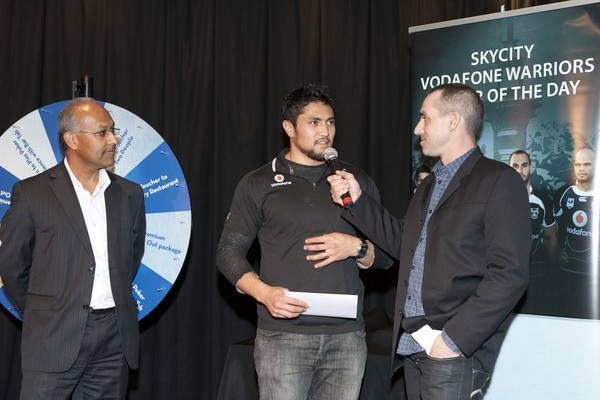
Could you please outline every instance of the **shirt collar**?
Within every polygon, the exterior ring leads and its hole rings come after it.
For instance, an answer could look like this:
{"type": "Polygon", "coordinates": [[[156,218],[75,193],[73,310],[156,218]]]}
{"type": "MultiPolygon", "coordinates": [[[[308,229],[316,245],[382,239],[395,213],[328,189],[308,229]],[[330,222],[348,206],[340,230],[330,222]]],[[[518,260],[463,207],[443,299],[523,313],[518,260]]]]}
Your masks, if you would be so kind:
{"type": "MultiPolygon", "coordinates": [[[[103,167],[99,171],[99,179],[98,184],[94,191],[94,194],[98,193],[98,192],[106,189],[110,183],[110,179],[107,172],[103,167]]],[[[70,167],[66,157],[65,156],[64,161],[65,166],[74,186],[81,188],[83,188],[83,186],[78,180],[72,171],[70,167]]]]}
{"type": "Polygon", "coordinates": [[[475,146],[445,166],[440,159],[433,167],[432,172],[437,176],[448,175],[451,177],[453,177],[464,162],[475,150],[479,146],[475,146]]]}

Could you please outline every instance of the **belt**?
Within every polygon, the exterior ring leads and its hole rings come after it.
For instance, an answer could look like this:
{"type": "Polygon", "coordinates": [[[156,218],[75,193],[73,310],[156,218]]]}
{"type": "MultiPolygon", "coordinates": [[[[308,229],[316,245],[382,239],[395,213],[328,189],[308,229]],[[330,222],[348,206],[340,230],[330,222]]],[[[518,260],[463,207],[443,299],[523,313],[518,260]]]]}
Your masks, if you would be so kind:
{"type": "Polygon", "coordinates": [[[92,315],[100,315],[109,313],[114,311],[115,309],[115,307],[108,308],[102,309],[95,309],[91,307],[89,307],[89,314],[92,315]]]}

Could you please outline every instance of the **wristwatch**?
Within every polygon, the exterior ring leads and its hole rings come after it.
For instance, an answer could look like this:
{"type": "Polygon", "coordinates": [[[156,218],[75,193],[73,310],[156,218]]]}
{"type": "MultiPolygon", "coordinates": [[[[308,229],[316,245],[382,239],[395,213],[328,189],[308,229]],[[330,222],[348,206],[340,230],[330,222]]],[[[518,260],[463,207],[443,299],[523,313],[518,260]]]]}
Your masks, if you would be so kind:
{"type": "Polygon", "coordinates": [[[358,253],[356,257],[357,259],[361,259],[367,256],[369,248],[368,245],[367,241],[365,239],[361,239],[361,242],[358,248],[358,253]]]}

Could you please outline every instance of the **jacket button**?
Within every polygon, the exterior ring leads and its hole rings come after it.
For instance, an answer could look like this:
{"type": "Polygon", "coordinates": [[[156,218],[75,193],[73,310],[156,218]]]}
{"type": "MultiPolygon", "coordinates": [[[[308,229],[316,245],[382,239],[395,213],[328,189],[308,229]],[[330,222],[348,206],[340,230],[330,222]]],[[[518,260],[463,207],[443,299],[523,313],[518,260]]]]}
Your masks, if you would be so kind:
{"type": "Polygon", "coordinates": [[[91,266],[88,270],[89,273],[92,274],[94,273],[94,268],[92,267],[91,266]]]}

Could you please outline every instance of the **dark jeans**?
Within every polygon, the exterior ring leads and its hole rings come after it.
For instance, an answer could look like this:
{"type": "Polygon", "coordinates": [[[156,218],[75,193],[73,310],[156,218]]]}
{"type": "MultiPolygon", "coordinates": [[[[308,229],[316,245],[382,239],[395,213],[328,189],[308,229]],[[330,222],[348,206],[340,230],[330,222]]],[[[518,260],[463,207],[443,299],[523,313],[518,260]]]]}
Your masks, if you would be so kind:
{"type": "Polygon", "coordinates": [[[424,351],[404,358],[404,371],[408,400],[478,400],[483,399],[483,389],[491,376],[483,371],[479,361],[473,357],[468,358],[462,355],[458,357],[446,359],[438,359],[429,357],[424,351]]]}

